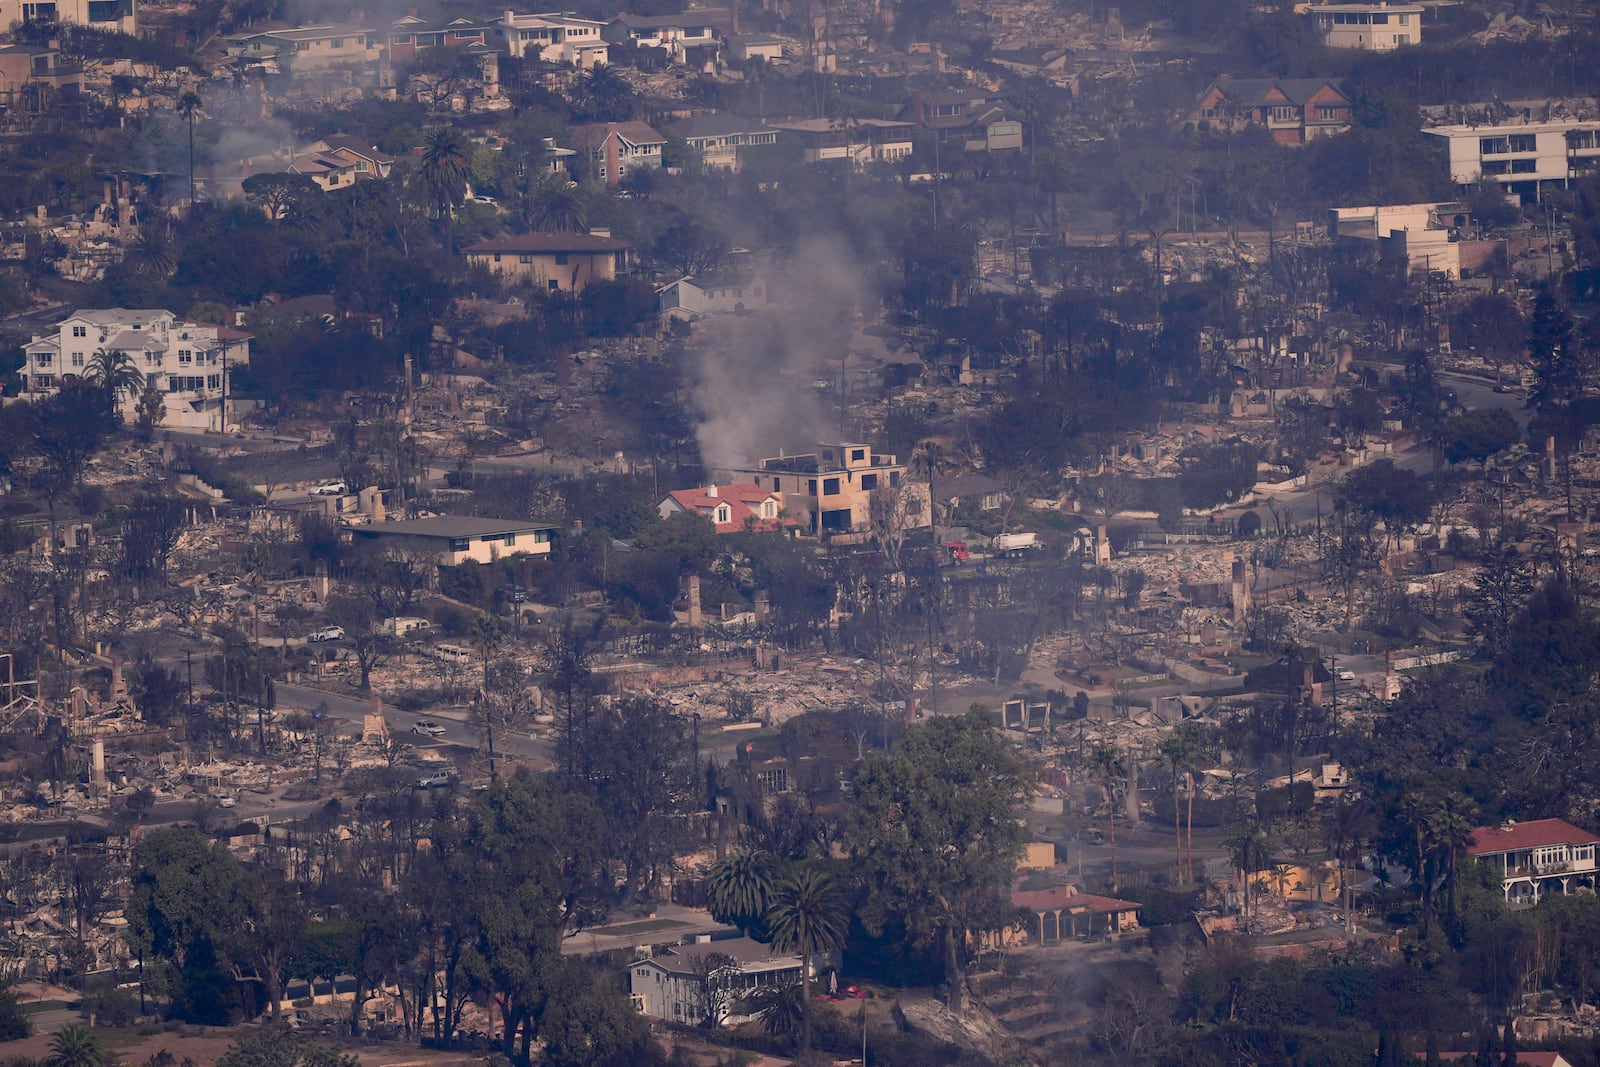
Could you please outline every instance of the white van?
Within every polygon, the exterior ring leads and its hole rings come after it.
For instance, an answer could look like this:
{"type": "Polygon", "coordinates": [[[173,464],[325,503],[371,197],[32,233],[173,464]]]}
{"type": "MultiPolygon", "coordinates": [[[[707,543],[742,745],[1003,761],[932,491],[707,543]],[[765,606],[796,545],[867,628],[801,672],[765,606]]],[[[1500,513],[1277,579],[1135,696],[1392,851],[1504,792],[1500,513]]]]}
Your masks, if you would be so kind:
{"type": "Polygon", "coordinates": [[[433,656],[441,662],[456,666],[468,666],[475,662],[477,658],[472,651],[462,647],[448,644],[440,644],[433,647],[433,656]]]}

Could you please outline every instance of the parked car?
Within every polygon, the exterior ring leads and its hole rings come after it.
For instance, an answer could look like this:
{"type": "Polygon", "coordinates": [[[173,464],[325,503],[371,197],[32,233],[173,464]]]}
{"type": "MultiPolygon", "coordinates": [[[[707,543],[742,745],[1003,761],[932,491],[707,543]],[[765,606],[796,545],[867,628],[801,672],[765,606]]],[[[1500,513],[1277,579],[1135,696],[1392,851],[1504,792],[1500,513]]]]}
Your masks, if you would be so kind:
{"type": "Polygon", "coordinates": [[[455,782],[455,775],[449,771],[440,771],[425,775],[418,779],[416,787],[421,789],[449,787],[455,782]]]}
{"type": "Polygon", "coordinates": [[[334,625],[322,628],[313,632],[307,636],[307,641],[313,643],[328,642],[342,640],[345,636],[345,632],[341,626],[334,625]]]}
{"type": "Polygon", "coordinates": [[[235,806],[237,802],[236,797],[230,794],[225,794],[218,798],[218,805],[223,808],[231,808],[235,806]]]}
{"type": "Polygon", "coordinates": [[[341,481],[333,481],[320,484],[309,491],[312,495],[326,496],[331,495],[344,495],[347,491],[346,485],[341,481]]]}
{"type": "Polygon", "coordinates": [[[417,721],[411,729],[411,733],[435,737],[443,735],[446,731],[442,725],[431,719],[422,719],[417,721]]]}

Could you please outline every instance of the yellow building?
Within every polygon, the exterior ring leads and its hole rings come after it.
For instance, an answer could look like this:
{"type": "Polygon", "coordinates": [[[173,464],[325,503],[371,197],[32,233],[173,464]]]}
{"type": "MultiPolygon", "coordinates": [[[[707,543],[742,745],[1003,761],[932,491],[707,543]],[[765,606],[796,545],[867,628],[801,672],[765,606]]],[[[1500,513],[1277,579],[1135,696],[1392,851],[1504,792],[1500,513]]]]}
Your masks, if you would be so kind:
{"type": "Polygon", "coordinates": [[[542,232],[482,241],[463,250],[471,265],[485,267],[512,280],[552,291],[577,292],[592,282],[613,280],[627,264],[628,242],[602,235],[542,232]]]}

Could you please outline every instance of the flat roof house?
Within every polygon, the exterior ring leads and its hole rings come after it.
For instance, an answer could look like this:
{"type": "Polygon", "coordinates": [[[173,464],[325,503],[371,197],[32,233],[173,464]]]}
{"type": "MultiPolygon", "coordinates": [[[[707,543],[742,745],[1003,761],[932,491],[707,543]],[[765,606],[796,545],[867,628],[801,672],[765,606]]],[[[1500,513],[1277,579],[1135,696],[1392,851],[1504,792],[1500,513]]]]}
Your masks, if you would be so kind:
{"type": "Polygon", "coordinates": [[[873,500],[879,493],[903,492],[894,521],[907,528],[927,527],[930,523],[926,484],[906,479],[906,467],[892,455],[874,453],[869,444],[849,443],[820,445],[815,453],[761,459],[756,467],[730,471],[740,481],[748,480],[762,490],[780,494],[790,514],[803,529],[815,535],[863,534],[871,529],[873,500]]]}
{"type": "Polygon", "coordinates": [[[1374,51],[1388,51],[1421,43],[1423,6],[1419,4],[1377,2],[1373,3],[1337,3],[1316,5],[1305,9],[1322,35],[1324,44],[1331,48],[1344,48],[1374,51]]]}
{"type": "Polygon", "coordinates": [[[545,63],[566,64],[582,69],[609,62],[609,44],[601,38],[605,23],[582,18],[570,13],[520,14],[507,10],[497,30],[498,36],[508,55],[520,59],[531,53],[545,63]]]}
{"type": "Polygon", "coordinates": [[[1499,125],[1454,125],[1423,128],[1423,133],[1446,141],[1451,179],[1462,186],[1486,182],[1527,199],[1538,199],[1544,187],[1565,188],[1600,169],[1600,121],[1529,122],[1499,125]]]}
{"type": "Polygon", "coordinates": [[[462,250],[471,265],[485,267],[513,281],[520,281],[545,290],[577,293],[592,282],[614,280],[620,267],[626,266],[626,255],[631,246],[628,242],[601,235],[549,232],[536,232],[522,235],[486,240],[462,250]]]}
{"type": "Polygon", "coordinates": [[[468,562],[488,563],[510,555],[547,555],[551,552],[556,526],[528,521],[471,517],[440,516],[414,520],[368,524],[351,528],[352,540],[381,548],[417,549],[432,555],[440,565],[453,566],[468,562]]]}
{"type": "Polygon", "coordinates": [[[0,0],[0,32],[7,32],[21,24],[44,23],[70,23],[104,31],[138,35],[137,0],[0,0]]]}

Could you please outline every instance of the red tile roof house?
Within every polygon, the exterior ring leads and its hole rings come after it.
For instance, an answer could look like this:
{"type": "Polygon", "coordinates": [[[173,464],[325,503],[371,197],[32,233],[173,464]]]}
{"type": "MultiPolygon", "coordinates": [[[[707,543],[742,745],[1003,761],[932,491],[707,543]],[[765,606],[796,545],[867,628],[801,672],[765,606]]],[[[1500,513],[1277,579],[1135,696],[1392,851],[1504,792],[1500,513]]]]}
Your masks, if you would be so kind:
{"type": "Polygon", "coordinates": [[[1139,929],[1137,903],[1081,892],[1072,886],[1058,886],[1043,890],[1014,890],[1010,902],[1020,911],[1033,913],[1033,920],[1027,934],[1043,945],[1085,936],[1100,936],[1139,929]]]}
{"type": "Polygon", "coordinates": [[[1506,901],[1514,907],[1530,907],[1551,893],[1568,894],[1582,887],[1594,892],[1600,867],[1596,859],[1596,846],[1600,844],[1600,838],[1561,819],[1546,819],[1520,823],[1509,821],[1497,827],[1482,827],[1473,832],[1466,851],[1479,862],[1488,864],[1500,873],[1506,901]]]}
{"type": "Polygon", "coordinates": [[[764,490],[753,483],[736,483],[727,485],[673,491],[657,505],[662,518],[681,512],[693,512],[704,516],[713,523],[719,535],[749,531],[766,532],[785,529],[795,525],[794,521],[784,516],[783,494],[770,490],[764,490]]]}
{"type": "Polygon", "coordinates": [[[1274,141],[1284,144],[1303,144],[1316,138],[1345,132],[1351,129],[1353,104],[1349,96],[1334,82],[1321,79],[1233,79],[1224,76],[1207,88],[1186,121],[1197,129],[1236,133],[1250,126],[1266,127],[1274,141]]]}

